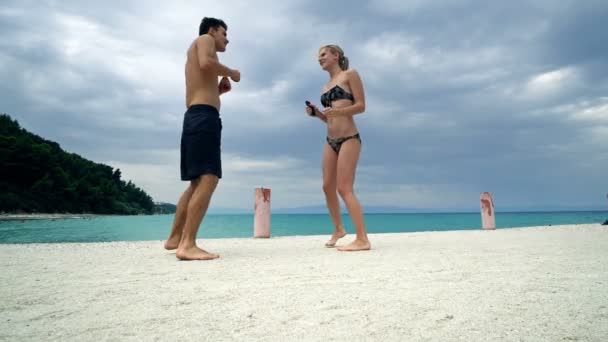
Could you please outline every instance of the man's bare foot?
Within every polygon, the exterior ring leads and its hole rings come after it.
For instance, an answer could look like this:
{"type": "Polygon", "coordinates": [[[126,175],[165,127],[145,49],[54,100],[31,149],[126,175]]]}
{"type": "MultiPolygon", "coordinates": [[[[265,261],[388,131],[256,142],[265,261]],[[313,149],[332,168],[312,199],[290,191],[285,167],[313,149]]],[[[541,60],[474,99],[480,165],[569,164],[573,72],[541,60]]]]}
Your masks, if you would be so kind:
{"type": "Polygon", "coordinates": [[[189,248],[179,248],[176,252],[176,257],[181,260],[210,260],[215,259],[220,257],[216,254],[209,253],[201,249],[196,246],[193,246],[189,248]]]}
{"type": "Polygon", "coordinates": [[[181,236],[170,236],[168,240],[165,241],[164,248],[167,250],[174,250],[178,248],[180,240],[181,240],[181,236]]]}
{"type": "Polygon", "coordinates": [[[369,241],[364,241],[356,239],[356,240],[345,246],[338,247],[337,249],[340,251],[360,251],[369,250],[371,249],[371,245],[369,241]]]}
{"type": "Polygon", "coordinates": [[[346,232],[343,227],[341,227],[335,231],[329,241],[328,240],[325,244],[326,247],[334,247],[337,241],[341,238],[345,236],[346,236],[346,232]]]}

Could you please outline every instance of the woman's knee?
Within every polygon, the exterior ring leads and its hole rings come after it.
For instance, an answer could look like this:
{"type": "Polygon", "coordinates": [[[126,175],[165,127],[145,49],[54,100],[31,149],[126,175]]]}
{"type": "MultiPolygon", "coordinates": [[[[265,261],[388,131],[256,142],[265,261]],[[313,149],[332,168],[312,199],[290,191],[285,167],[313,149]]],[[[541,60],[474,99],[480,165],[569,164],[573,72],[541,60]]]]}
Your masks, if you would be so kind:
{"type": "Polygon", "coordinates": [[[347,184],[348,185],[338,185],[337,191],[342,198],[346,197],[352,194],[353,192],[353,187],[347,184]]]}
{"type": "Polygon", "coordinates": [[[324,182],[322,188],[324,193],[326,194],[335,193],[336,191],[336,187],[335,183],[328,182],[324,182]]]}

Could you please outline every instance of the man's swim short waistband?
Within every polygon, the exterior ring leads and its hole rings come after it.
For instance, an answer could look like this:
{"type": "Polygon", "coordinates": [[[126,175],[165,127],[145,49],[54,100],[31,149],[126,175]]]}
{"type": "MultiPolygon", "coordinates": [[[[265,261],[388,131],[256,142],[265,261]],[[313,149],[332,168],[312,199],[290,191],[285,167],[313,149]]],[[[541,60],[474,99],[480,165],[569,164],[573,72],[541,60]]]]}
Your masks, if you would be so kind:
{"type": "Polygon", "coordinates": [[[186,112],[187,113],[200,113],[213,114],[217,114],[219,117],[219,112],[216,107],[213,106],[208,104],[196,104],[189,106],[186,112]]]}

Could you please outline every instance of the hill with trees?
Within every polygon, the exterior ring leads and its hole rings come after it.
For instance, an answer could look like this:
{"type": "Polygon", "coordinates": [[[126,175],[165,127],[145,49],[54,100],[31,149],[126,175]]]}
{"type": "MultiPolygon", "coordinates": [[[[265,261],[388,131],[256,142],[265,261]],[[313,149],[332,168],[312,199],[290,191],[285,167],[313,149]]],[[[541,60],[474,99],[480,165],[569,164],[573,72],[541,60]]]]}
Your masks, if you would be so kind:
{"type": "Polygon", "coordinates": [[[121,179],[121,171],[110,166],[87,160],[76,154],[64,151],[58,143],[47,140],[20,127],[19,123],[6,114],[0,114],[0,121],[0,205],[0,212],[9,213],[81,213],[133,215],[138,214],[154,214],[155,204],[149,195],[130,181],[126,182],[121,179]]]}

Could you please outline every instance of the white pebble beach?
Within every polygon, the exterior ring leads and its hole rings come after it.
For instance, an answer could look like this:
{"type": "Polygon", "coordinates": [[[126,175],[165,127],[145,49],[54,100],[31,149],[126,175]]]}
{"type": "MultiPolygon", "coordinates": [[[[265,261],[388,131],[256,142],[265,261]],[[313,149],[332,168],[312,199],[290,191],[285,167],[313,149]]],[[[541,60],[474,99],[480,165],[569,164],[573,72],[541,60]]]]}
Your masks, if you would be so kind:
{"type": "MultiPolygon", "coordinates": [[[[221,256],[211,261],[177,261],[174,252],[163,250],[161,241],[59,244],[0,245],[1,282],[0,305],[0,340],[15,341],[295,341],[608,341],[608,227],[597,224],[461,231],[370,234],[372,250],[364,252],[342,252],[322,246],[329,236],[272,237],[268,239],[204,239],[204,232],[199,233],[200,246],[221,256]]],[[[337,245],[349,243],[355,237],[350,234],[337,245]]]]}

